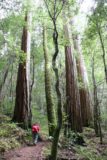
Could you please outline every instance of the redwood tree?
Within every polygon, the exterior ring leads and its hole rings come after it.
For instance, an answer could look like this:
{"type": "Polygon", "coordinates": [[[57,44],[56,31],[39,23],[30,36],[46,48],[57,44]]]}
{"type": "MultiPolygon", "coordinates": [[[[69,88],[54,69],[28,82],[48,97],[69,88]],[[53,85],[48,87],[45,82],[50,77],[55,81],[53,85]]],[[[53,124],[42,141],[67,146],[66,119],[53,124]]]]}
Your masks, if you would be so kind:
{"type": "Polygon", "coordinates": [[[25,26],[23,28],[22,40],[21,47],[22,53],[21,53],[19,65],[17,78],[16,93],[15,107],[14,110],[13,121],[18,122],[21,127],[26,128],[28,127],[29,120],[31,117],[31,109],[29,107],[29,84],[30,68],[30,33],[28,29],[28,24],[30,24],[31,20],[31,16],[26,11],[25,20],[25,26]]]}
{"type": "Polygon", "coordinates": [[[70,127],[73,131],[78,132],[82,132],[82,127],[81,110],[80,99],[78,87],[77,82],[77,77],[75,65],[75,60],[72,54],[71,47],[69,46],[65,46],[66,66],[66,111],[68,119],[68,127],[70,127]]]}
{"type": "Polygon", "coordinates": [[[83,126],[89,126],[90,122],[92,119],[91,103],[91,99],[89,91],[88,78],[88,77],[85,65],[84,58],[82,54],[81,48],[80,47],[79,40],[78,36],[74,35],[76,36],[73,36],[74,46],[75,49],[77,54],[76,58],[76,62],[78,74],[79,87],[80,99],[81,107],[81,111],[83,126]]]}
{"type": "MultiPolygon", "coordinates": [[[[76,132],[82,132],[82,124],[81,111],[80,98],[78,86],[77,73],[76,63],[72,48],[71,49],[70,38],[68,27],[66,23],[64,23],[64,33],[66,41],[65,46],[65,58],[66,74],[66,111],[68,122],[68,128],[71,129],[76,132]]],[[[66,18],[64,14],[63,16],[64,17],[64,22],[66,22],[66,18]]]]}

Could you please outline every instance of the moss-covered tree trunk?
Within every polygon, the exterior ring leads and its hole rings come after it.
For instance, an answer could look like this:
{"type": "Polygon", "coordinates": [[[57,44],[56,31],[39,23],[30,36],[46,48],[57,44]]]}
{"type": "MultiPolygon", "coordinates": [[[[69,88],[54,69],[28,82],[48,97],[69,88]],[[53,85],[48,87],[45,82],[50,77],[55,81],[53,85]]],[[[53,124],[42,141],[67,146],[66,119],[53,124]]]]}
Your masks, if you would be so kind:
{"type": "Polygon", "coordinates": [[[44,0],[46,6],[48,11],[48,13],[52,21],[53,25],[53,42],[55,51],[53,55],[52,62],[53,72],[54,70],[56,81],[55,86],[57,97],[57,123],[55,128],[54,137],[52,144],[50,160],[57,160],[57,152],[58,144],[60,133],[62,126],[62,105],[61,98],[60,87],[59,83],[60,85],[59,74],[58,69],[56,63],[57,58],[59,51],[58,38],[57,23],[56,25],[57,19],[62,10],[64,3],[64,1],[54,0],[53,3],[53,11],[52,13],[49,6],[50,6],[49,0],[44,0]]]}
{"type": "Polygon", "coordinates": [[[24,27],[23,26],[22,42],[21,47],[22,53],[21,53],[19,65],[17,78],[16,91],[16,95],[15,106],[14,110],[13,121],[18,122],[21,127],[26,128],[27,128],[31,117],[30,118],[31,111],[29,107],[29,87],[30,71],[30,34],[28,30],[28,24],[30,23],[28,13],[26,13],[25,20],[26,23],[24,27]]]}
{"type": "Polygon", "coordinates": [[[55,90],[56,88],[57,98],[57,120],[58,118],[57,123],[54,134],[54,139],[52,145],[51,154],[51,158],[49,159],[53,160],[57,160],[57,152],[58,144],[60,133],[62,126],[62,108],[61,95],[59,87],[59,77],[58,68],[56,66],[56,59],[58,55],[59,51],[58,42],[58,33],[56,25],[56,21],[53,21],[54,29],[53,35],[53,39],[55,50],[55,52],[53,56],[52,63],[53,68],[55,75],[56,79],[55,90]]]}
{"type": "Polygon", "coordinates": [[[43,30],[43,48],[44,52],[45,66],[45,93],[46,97],[47,111],[48,124],[49,130],[49,136],[53,136],[55,128],[55,111],[52,98],[51,86],[50,73],[49,62],[48,57],[47,42],[46,29],[44,25],[43,30]]]}
{"type": "Polygon", "coordinates": [[[73,36],[74,46],[74,48],[77,54],[76,59],[77,70],[78,74],[79,88],[80,97],[81,109],[82,120],[83,126],[89,126],[90,123],[92,119],[91,101],[90,93],[89,91],[88,78],[86,69],[83,56],[81,51],[79,41],[78,36],[73,36]]]}

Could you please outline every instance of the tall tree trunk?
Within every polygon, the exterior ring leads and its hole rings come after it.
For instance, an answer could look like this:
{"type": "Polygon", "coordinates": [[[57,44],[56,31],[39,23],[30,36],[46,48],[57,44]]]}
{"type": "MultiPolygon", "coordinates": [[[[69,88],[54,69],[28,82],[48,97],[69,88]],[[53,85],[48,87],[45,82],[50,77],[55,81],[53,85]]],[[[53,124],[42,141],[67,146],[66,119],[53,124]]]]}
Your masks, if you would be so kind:
{"type": "Polygon", "coordinates": [[[17,79],[16,92],[16,97],[14,113],[13,117],[13,121],[18,122],[21,127],[27,128],[28,126],[29,119],[30,115],[29,100],[29,86],[30,70],[30,39],[30,32],[28,30],[28,24],[32,23],[31,22],[31,16],[27,13],[26,12],[25,21],[26,23],[23,29],[22,42],[21,48],[22,52],[22,57],[24,57],[25,58],[21,60],[19,64],[17,79]]]}
{"type": "Polygon", "coordinates": [[[77,82],[77,77],[75,64],[75,60],[71,51],[71,47],[69,46],[65,46],[66,66],[66,92],[67,102],[66,107],[67,107],[66,111],[67,109],[68,121],[68,126],[71,126],[71,129],[76,132],[82,132],[82,125],[81,110],[80,99],[78,87],[77,82]]]}
{"type": "Polygon", "coordinates": [[[30,87],[29,91],[30,89],[29,96],[29,106],[30,110],[29,119],[29,128],[33,127],[31,126],[32,124],[32,92],[34,83],[35,75],[35,59],[33,54],[32,58],[32,62],[33,60],[32,65],[32,78],[30,86],[30,87]]]}
{"type": "Polygon", "coordinates": [[[90,122],[92,119],[91,103],[91,99],[89,90],[88,79],[87,73],[84,60],[81,49],[80,50],[80,46],[78,36],[75,35],[75,37],[73,34],[74,48],[75,49],[77,54],[76,59],[77,70],[78,74],[79,88],[80,97],[81,109],[82,120],[83,126],[89,126],[90,122]]]}
{"type": "Polygon", "coordinates": [[[94,97],[94,127],[96,135],[96,136],[100,136],[100,142],[102,145],[102,132],[101,128],[100,115],[100,110],[98,97],[97,92],[97,88],[95,76],[95,66],[94,61],[94,57],[93,55],[92,64],[92,75],[93,87],[94,95],[93,93],[94,97]]]}
{"type": "Polygon", "coordinates": [[[107,84],[107,70],[106,57],[106,53],[104,44],[102,35],[100,26],[99,25],[97,20],[96,22],[96,26],[99,38],[101,44],[102,54],[103,52],[102,58],[104,66],[104,69],[106,82],[107,84]]]}
{"type": "Polygon", "coordinates": [[[47,44],[46,29],[47,28],[43,27],[43,48],[44,52],[45,66],[45,93],[46,97],[47,109],[48,125],[49,129],[49,136],[53,136],[55,128],[55,112],[53,103],[52,99],[51,86],[50,76],[49,69],[49,62],[48,57],[47,44]]]}
{"type": "Polygon", "coordinates": [[[11,79],[10,92],[10,97],[12,97],[12,101],[13,101],[13,97],[12,93],[13,89],[12,91],[13,85],[13,64],[12,62],[11,74],[11,79]]]}
{"type": "MultiPolygon", "coordinates": [[[[71,52],[71,48],[69,32],[67,24],[64,23],[64,32],[66,41],[65,48],[65,58],[66,74],[66,111],[68,119],[68,128],[70,128],[76,132],[82,132],[82,127],[81,110],[80,100],[78,84],[77,79],[77,70],[76,65],[75,58],[72,51],[71,52]]],[[[64,18],[64,22],[66,22],[66,18],[64,14],[63,16],[64,18]]]]}
{"type": "Polygon", "coordinates": [[[57,160],[57,152],[58,144],[60,133],[62,126],[62,109],[61,94],[59,86],[60,86],[59,83],[60,82],[59,78],[59,74],[58,69],[56,65],[56,62],[59,51],[58,41],[58,37],[57,24],[56,26],[57,19],[62,10],[64,3],[63,1],[54,0],[53,10],[53,14],[51,14],[51,12],[49,8],[49,3],[48,3],[49,1],[48,0],[44,0],[46,7],[47,7],[48,13],[52,21],[53,25],[53,39],[54,47],[55,51],[52,59],[52,64],[53,70],[55,74],[56,81],[55,86],[57,97],[57,122],[54,134],[54,137],[51,150],[51,155],[50,159],[53,160],[57,160]],[[59,4],[58,2],[58,5],[57,7],[57,1],[61,3],[61,7],[59,4]]]}
{"type": "Polygon", "coordinates": [[[0,85],[0,100],[1,98],[2,89],[5,83],[6,79],[8,75],[9,69],[10,66],[8,64],[8,67],[7,67],[3,76],[3,80],[1,84],[0,85]]]}
{"type": "Polygon", "coordinates": [[[57,160],[57,154],[58,142],[60,133],[62,126],[62,108],[61,95],[59,87],[59,77],[58,68],[56,66],[56,59],[58,55],[59,51],[58,42],[58,33],[56,25],[56,21],[54,17],[55,22],[54,20],[53,22],[54,28],[53,36],[53,40],[55,49],[55,52],[53,56],[52,63],[53,69],[55,74],[56,80],[55,89],[56,87],[57,98],[57,102],[58,100],[57,105],[57,119],[58,117],[57,123],[54,134],[54,139],[52,144],[51,155],[51,160],[57,160]]]}
{"type": "Polygon", "coordinates": [[[9,67],[10,64],[9,64],[5,71],[4,75],[3,76],[3,80],[0,85],[0,108],[2,105],[3,98],[2,95],[2,90],[5,83],[8,75],[9,69],[10,65],[9,67]]]}

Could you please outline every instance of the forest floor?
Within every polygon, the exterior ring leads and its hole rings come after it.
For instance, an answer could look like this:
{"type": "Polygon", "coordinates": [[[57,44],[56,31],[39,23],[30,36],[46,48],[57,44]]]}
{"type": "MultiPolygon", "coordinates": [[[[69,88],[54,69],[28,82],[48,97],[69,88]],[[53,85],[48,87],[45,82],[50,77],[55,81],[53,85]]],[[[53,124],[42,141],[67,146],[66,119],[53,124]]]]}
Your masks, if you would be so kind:
{"type": "MultiPolygon", "coordinates": [[[[48,147],[50,146],[50,142],[46,142],[46,141],[44,142],[40,142],[35,146],[30,146],[20,147],[22,148],[12,150],[4,153],[4,157],[3,155],[2,160],[48,160],[48,158],[46,158],[47,153],[48,155],[47,145],[48,147]]],[[[69,150],[63,149],[59,150],[58,157],[61,157],[57,159],[64,160],[77,160],[77,156],[76,158],[74,150],[70,149],[71,150],[69,150]]]]}
{"type": "Polygon", "coordinates": [[[21,147],[20,149],[16,149],[5,153],[4,155],[4,159],[7,160],[43,160],[43,158],[44,158],[42,153],[43,151],[44,146],[48,145],[47,144],[46,142],[41,142],[39,143],[35,146],[29,146],[21,147]]]}
{"type": "MultiPolygon", "coordinates": [[[[47,156],[50,155],[51,145],[52,142],[47,139],[48,138],[47,134],[44,133],[41,134],[44,135],[43,141],[38,143],[37,144],[36,146],[32,145],[32,140],[31,131],[27,132],[27,133],[16,125],[16,124],[10,122],[10,121],[7,117],[3,116],[4,117],[0,117],[0,160],[48,160],[47,156]]],[[[83,133],[82,135],[84,139],[85,143],[85,145],[80,145],[74,144],[72,140],[72,136],[68,139],[64,139],[64,136],[60,137],[60,140],[58,150],[58,160],[107,160],[107,132],[104,132],[103,130],[103,143],[101,146],[99,137],[96,137],[93,129],[89,128],[85,128],[83,133]]]]}
{"type": "MultiPolygon", "coordinates": [[[[92,134],[88,135],[88,142],[86,139],[86,143],[85,146],[76,145],[72,145],[68,147],[59,147],[58,150],[58,160],[107,160],[107,140],[106,142],[104,138],[104,143],[102,145],[99,143],[99,139],[97,136],[97,138],[91,133],[92,134]]],[[[35,146],[25,146],[18,148],[20,149],[16,149],[9,151],[5,152],[2,160],[48,160],[47,155],[49,155],[50,154],[51,142],[50,142],[46,140],[45,141],[37,143],[37,145],[35,146]]]]}

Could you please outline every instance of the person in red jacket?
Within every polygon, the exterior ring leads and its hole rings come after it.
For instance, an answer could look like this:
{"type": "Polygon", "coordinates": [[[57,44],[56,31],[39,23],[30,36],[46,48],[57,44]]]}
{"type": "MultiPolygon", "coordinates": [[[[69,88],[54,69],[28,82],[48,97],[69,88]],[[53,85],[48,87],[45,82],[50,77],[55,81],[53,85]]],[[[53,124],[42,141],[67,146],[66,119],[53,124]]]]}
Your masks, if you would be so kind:
{"type": "Polygon", "coordinates": [[[40,126],[36,123],[32,125],[32,130],[33,140],[34,144],[37,144],[39,136],[40,126]]]}

